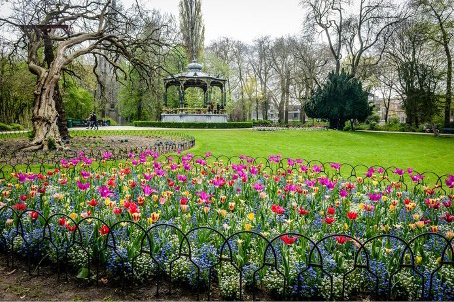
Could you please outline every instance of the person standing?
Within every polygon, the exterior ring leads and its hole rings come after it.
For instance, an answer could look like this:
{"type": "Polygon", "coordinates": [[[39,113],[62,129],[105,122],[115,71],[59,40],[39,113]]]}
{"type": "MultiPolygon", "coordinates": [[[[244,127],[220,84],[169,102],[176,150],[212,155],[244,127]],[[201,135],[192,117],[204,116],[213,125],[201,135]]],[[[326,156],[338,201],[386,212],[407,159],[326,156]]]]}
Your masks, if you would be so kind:
{"type": "Polygon", "coordinates": [[[97,117],[95,112],[93,112],[90,117],[90,127],[93,131],[96,127],[96,130],[98,130],[98,124],[97,117]]]}
{"type": "Polygon", "coordinates": [[[87,123],[87,128],[85,129],[90,129],[92,126],[92,121],[93,113],[91,114],[90,115],[86,121],[87,123]]]}

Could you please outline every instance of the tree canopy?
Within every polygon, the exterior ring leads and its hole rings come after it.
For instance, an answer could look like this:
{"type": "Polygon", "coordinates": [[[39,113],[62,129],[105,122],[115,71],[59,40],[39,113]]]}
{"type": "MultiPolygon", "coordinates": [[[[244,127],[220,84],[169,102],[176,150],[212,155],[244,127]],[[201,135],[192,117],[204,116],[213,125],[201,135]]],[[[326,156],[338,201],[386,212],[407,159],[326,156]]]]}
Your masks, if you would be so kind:
{"type": "Polygon", "coordinates": [[[362,83],[358,80],[342,70],[341,73],[331,72],[328,76],[328,81],[315,91],[310,100],[305,106],[305,110],[309,117],[317,118],[328,119],[330,123],[330,128],[343,130],[346,121],[365,121],[371,112],[368,100],[368,92],[363,90],[362,83]]]}

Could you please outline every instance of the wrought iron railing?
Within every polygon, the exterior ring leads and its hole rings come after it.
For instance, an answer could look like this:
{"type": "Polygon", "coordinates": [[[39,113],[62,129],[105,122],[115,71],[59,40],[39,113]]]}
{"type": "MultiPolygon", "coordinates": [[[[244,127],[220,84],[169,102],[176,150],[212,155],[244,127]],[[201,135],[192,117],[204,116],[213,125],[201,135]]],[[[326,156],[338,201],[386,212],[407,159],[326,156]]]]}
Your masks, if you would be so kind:
{"type": "Polygon", "coordinates": [[[216,268],[229,263],[239,276],[239,299],[243,300],[246,287],[254,300],[261,297],[257,293],[260,280],[260,271],[266,268],[275,270],[282,278],[282,287],[279,291],[279,299],[306,299],[315,298],[303,294],[304,273],[310,270],[316,270],[329,278],[330,299],[345,299],[344,293],[348,284],[348,275],[358,270],[365,270],[374,277],[374,287],[365,290],[375,299],[392,299],[393,277],[401,271],[408,269],[421,279],[420,298],[425,301],[434,297],[432,280],[437,272],[444,267],[454,267],[454,238],[449,239],[438,233],[422,233],[411,239],[405,239],[389,234],[378,235],[362,241],[347,234],[332,234],[316,241],[303,234],[291,232],[278,235],[270,239],[260,233],[252,231],[242,231],[227,235],[211,227],[200,227],[184,231],[174,225],[157,223],[146,229],[141,225],[133,221],[122,221],[111,224],[97,217],[86,217],[77,222],[65,214],[50,214],[46,217],[41,213],[30,209],[19,211],[5,205],[0,210],[0,245],[6,256],[7,265],[15,267],[16,239],[22,240],[25,248],[21,253],[26,257],[30,275],[39,270],[43,258],[48,257],[51,250],[54,255],[59,280],[62,274],[62,267],[66,267],[64,275],[68,279],[69,262],[68,251],[75,246],[79,247],[80,257],[86,259],[85,267],[97,283],[102,275],[102,255],[116,255],[120,260],[118,272],[122,285],[128,282],[137,282],[134,276],[136,260],[145,255],[154,268],[154,275],[158,277],[156,294],[159,295],[162,277],[166,277],[172,283],[173,266],[178,259],[185,258],[195,267],[196,275],[195,280],[198,300],[203,292],[209,301],[212,297],[213,284],[216,268]],[[340,297],[334,295],[333,273],[326,268],[322,251],[326,242],[339,238],[353,242],[355,247],[353,264],[342,276],[342,288],[340,297]],[[241,236],[253,236],[267,245],[261,257],[261,266],[254,269],[251,282],[247,285],[244,279],[244,268],[238,266],[235,260],[234,238],[241,236]],[[291,284],[282,267],[283,256],[278,254],[276,244],[281,242],[285,235],[307,243],[306,264],[297,273],[297,281],[291,284]],[[379,275],[372,267],[374,243],[391,240],[399,243],[402,247],[399,252],[398,262],[389,268],[389,280],[381,280],[379,275]],[[444,245],[439,251],[439,261],[428,277],[421,273],[414,248],[416,242],[423,237],[436,237],[444,245]],[[201,262],[192,247],[198,240],[197,232],[209,232],[210,236],[219,238],[216,252],[213,254],[214,260],[209,264],[201,262]],[[179,239],[171,259],[159,258],[162,247],[155,246],[163,236],[169,236],[170,229],[179,239]],[[125,240],[124,233],[118,231],[126,228],[135,230],[129,233],[128,239],[139,243],[134,254],[125,256],[121,242],[125,240]],[[198,286],[202,283],[201,270],[208,270],[207,287],[198,286]],[[91,240],[102,240],[102,250],[91,249],[91,240]],[[38,227],[29,222],[33,212],[35,221],[40,221],[38,227]],[[386,289],[378,291],[380,285],[387,284],[386,289]],[[67,234],[62,241],[62,228],[67,234]]]}

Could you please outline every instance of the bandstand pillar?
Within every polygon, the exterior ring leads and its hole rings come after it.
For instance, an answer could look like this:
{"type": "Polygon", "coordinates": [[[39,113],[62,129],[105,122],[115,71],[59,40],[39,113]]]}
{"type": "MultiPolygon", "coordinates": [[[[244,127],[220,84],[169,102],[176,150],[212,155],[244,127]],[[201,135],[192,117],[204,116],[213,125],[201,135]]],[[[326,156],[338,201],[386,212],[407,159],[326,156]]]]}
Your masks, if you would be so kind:
{"type": "Polygon", "coordinates": [[[179,90],[179,98],[180,108],[183,108],[184,107],[185,97],[184,87],[184,83],[180,83],[179,90]]]}
{"type": "Polygon", "coordinates": [[[167,89],[166,87],[165,93],[163,95],[163,103],[164,107],[167,107],[167,89]]]}

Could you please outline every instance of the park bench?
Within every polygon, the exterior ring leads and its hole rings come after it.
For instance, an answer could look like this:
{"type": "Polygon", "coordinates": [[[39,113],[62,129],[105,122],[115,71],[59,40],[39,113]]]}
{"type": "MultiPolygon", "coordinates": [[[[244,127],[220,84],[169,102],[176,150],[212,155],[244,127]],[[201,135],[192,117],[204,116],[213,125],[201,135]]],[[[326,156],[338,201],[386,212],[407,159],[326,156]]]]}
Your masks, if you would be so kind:
{"type": "Polygon", "coordinates": [[[454,133],[454,128],[442,128],[442,131],[446,133],[454,133]]]}

